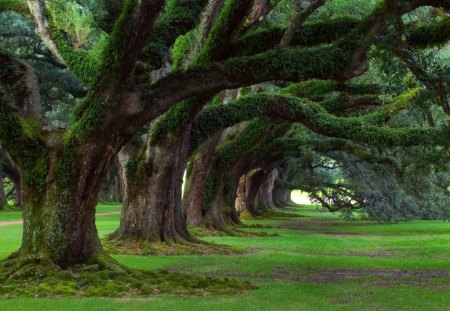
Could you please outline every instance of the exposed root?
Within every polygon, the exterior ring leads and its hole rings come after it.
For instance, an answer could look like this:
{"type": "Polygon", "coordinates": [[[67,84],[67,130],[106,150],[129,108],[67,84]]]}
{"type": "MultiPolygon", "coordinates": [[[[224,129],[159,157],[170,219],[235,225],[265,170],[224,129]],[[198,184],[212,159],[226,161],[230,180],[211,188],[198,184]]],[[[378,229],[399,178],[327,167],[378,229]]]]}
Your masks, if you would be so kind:
{"type": "Polygon", "coordinates": [[[107,255],[93,259],[92,262],[63,269],[46,257],[38,254],[25,255],[17,253],[0,263],[0,295],[7,297],[27,296],[32,297],[100,296],[105,297],[124,297],[140,295],[167,294],[202,295],[236,293],[254,288],[253,284],[225,278],[194,276],[174,272],[162,271],[143,271],[126,268],[107,255]]]}
{"type": "Polygon", "coordinates": [[[198,240],[191,243],[157,242],[127,239],[108,239],[101,242],[109,253],[121,254],[142,255],[164,256],[162,255],[235,255],[245,253],[242,249],[225,245],[216,244],[198,240]]]}
{"type": "Polygon", "coordinates": [[[263,219],[282,220],[292,218],[297,218],[306,217],[295,213],[293,213],[277,210],[273,210],[271,211],[267,211],[261,214],[256,216],[252,216],[251,214],[247,212],[240,215],[241,220],[242,219],[263,219]]]}
{"type": "Polygon", "coordinates": [[[274,236],[278,236],[278,234],[269,234],[265,232],[261,231],[261,232],[250,231],[242,230],[248,228],[265,228],[262,226],[259,227],[255,226],[251,226],[243,224],[241,225],[227,226],[223,226],[219,228],[215,227],[205,226],[195,227],[189,228],[189,231],[196,236],[200,237],[223,236],[249,237],[261,237],[274,236]]]}

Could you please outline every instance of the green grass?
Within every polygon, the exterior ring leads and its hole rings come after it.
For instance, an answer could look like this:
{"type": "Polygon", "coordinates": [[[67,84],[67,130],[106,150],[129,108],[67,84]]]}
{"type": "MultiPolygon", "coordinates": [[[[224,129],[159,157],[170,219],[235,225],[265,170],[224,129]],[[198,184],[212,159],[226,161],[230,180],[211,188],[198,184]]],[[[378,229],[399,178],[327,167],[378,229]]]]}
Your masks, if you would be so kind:
{"type": "MultiPolygon", "coordinates": [[[[302,206],[288,211],[309,217],[285,219],[269,219],[245,220],[246,224],[254,226],[242,230],[260,232],[277,233],[277,236],[257,237],[209,237],[204,239],[208,241],[247,249],[246,254],[229,256],[210,255],[145,257],[120,255],[115,257],[121,262],[135,268],[150,270],[159,269],[203,275],[219,276],[250,280],[260,288],[243,294],[202,297],[163,295],[133,298],[34,299],[30,298],[0,299],[0,310],[187,310],[450,310],[450,223],[431,221],[417,221],[392,225],[388,225],[365,221],[345,221],[330,213],[321,212],[311,206],[302,206]]],[[[0,259],[19,247],[21,236],[21,225],[0,227],[0,259]]],[[[98,217],[97,222],[99,234],[103,235],[116,230],[120,215],[98,217]]],[[[20,212],[0,212],[0,221],[20,220],[20,212]]],[[[119,206],[102,205],[97,212],[119,211],[119,206]]]]}

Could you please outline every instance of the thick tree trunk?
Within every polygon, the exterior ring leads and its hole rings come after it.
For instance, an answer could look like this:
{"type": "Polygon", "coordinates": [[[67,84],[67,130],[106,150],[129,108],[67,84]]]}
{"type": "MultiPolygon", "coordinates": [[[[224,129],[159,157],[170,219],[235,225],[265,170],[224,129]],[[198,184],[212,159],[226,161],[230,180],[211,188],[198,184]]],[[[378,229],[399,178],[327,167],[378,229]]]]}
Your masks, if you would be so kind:
{"type": "Polygon", "coordinates": [[[276,207],[279,208],[283,208],[287,206],[292,204],[291,198],[290,198],[292,190],[275,185],[275,187],[273,193],[273,201],[276,207]]]}
{"type": "Polygon", "coordinates": [[[202,222],[203,217],[202,204],[203,193],[204,193],[207,181],[211,168],[214,152],[220,140],[221,134],[219,133],[210,138],[204,143],[195,157],[194,157],[191,170],[187,174],[183,200],[183,212],[188,226],[199,226],[202,222]]]}
{"type": "Polygon", "coordinates": [[[138,165],[137,171],[131,172],[125,169],[130,156],[125,154],[130,150],[123,149],[120,154],[121,169],[122,173],[123,205],[121,222],[119,230],[115,233],[115,238],[122,239],[128,238],[147,241],[176,242],[180,243],[192,240],[183,221],[181,202],[183,176],[188,154],[189,133],[181,136],[169,135],[163,140],[148,145],[145,153],[145,157],[138,165]]]}
{"type": "MultiPolygon", "coordinates": [[[[33,255],[47,258],[62,268],[78,264],[98,262],[104,264],[109,257],[105,255],[98,236],[95,224],[95,214],[98,196],[106,173],[115,154],[114,148],[108,148],[97,142],[84,147],[83,152],[66,148],[65,152],[74,155],[69,159],[64,157],[60,145],[49,147],[48,152],[47,162],[40,165],[47,165],[48,172],[43,185],[29,184],[25,178],[22,179],[23,200],[23,238],[20,250],[10,258],[23,255],[33,255]],[[86,152],[86,150],[94,150],[95,147],[99,152],[86,152]],[[68,165],[64,164],[66,159],[68,165]]],[[[22,170],[20,175],[25,176],[22,170]]]]}
{"type": "Polygon", "coordinates": [[[262,169],[254,169],[249,172],[241,177],[238,188],[236,201],[237,209],[241,214],[246,211],[252,215],[252,216],[256,216],[260,214],[260,211],[257,210],[255,206],[255,198],[262,183],[266,180],[267,176],[262,169]]]}
{"type": "Polygon", "coordinates": [[[267,176],[265,180],[261,185],[256,196],[255,201],[255,206],[256,210],[263,212],[273,210],[275,207],[273,196],[274,187],[276,178],[278,177],[278,172],[276,168],[267,176]]]}

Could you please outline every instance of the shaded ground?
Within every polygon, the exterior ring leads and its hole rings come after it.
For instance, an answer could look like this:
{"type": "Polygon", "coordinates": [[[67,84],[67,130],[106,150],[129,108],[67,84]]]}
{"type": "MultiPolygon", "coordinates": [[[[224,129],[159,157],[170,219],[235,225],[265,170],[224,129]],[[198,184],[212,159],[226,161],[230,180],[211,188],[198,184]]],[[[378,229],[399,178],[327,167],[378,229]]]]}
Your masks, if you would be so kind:
{"type": "MultiPolygon", "coordinates": [[[[364,221],[343,221],[335,215],[317,210],[313,207],[290,208],[288,212],[295,215],[274,214],[271,218],[260,217],[255,220],[245,220],[246,226],[238,229],[247,232],[248,236],[221,236],[201,237],[208,242],[229,245],[235,248],[244,249],[243,253],[228,255],[150,256],[120,255],[114,257],[131,267],[148,270],[163,269],[173,272],[188,273],[201,276],[218,276],[250,281],[259,287],[243,294],[208,297],[193,297],[157,295],[135,298],[34,299],[24,298],[5,300],[0,299],[0,310],[183,310],[383,310],[450,310],[450,225],[444,222],[422,221],[392,225],[385,225],[364,221]]],[[[4,257],[19,246],[20,240],[20,226],[0,227],[0,257],[4,257]]],[[[118,225],[119,215],[108,215],[96,219],[100,235],[114,231],[118,225]]],[[[114,212],[111,207],[102,207],[97,212],[102,213],[114,212]]],[[[0,221],[5,220],[0,212],[0,221]]]]}

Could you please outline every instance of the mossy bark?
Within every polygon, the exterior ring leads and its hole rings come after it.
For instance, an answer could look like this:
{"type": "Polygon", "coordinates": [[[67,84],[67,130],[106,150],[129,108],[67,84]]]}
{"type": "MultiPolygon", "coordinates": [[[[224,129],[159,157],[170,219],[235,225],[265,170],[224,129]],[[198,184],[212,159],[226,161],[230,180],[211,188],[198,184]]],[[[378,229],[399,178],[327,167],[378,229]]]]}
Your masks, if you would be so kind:
{"type": "MultiPolygon", "coordinates": [[[[48,168],[44,184],[37,186],[28,182],[25,177],[22,182],[23,198],[23,236],[21,248],[12,258],[32,255],[46,258],[58,266],[64,268],[78,264],[95,263],[100,260],[104,263],[107,258],[100,243],[95,224],[95,214],[98,196],[105,176],[115,153],[114,148],[101,148],[96,150],[107,150],[102,152],[85,152],[85,150],[92,150],[93,144],[85,145],[79,149],[66,147],[61,149],[62,144],[49,144],[48,151],[48,157],[42,157],[35,163],[48,168]]],[[[19,168],[22,175],[26,176],[26,172],[19,168]]],[[[95,145],[102,145],[98,141],[95,145]]]]}
{"type": "Polygon", "coordinates": [[[215,135],[206,141],[192,160],[191,168],[187,175],[183,199],[183,209],[187,224],[191,226],[199,226],[202,222],[203,215],[202,206],[202,200],[208,177],[210,171],[215,150],[220,140],[221,134],[215,134],[215,135]]]}
{"type": "MultiPolygon", "coordinates": [[[[189,139],[184,136],[168,135],[166,139],[148,144],[144,157],[138,165],[137,171],[127,171],[122,179],[124,181],[123,206],[120,227],[113,237],[117,239],[132,239],[153,242],[176,242],[180,243],[187,242],[192,240],[188,232],[182,216],[181,197],[184,170],[187,160],[189,139]]],[[[120,161],[123,169],[127,162],[123,157],[120,161]]]]}
{"type": "Polygon", "coordinates": [[[270,174],[266,175],[265,179],[262,183],[259,189],[255,198],[255,202],[254,202],[256,210],[263,212],[269,211],[274,209],[275,207],[273,195],[275,181],[278,176],[278,172],[275,168],[270,174]]]}
{"type": "Polygon", "coordinates": [[[263,170],[259,169],[254,169],[249,172],[241,177],[239,185],[237,192],[238,194],[237,201],[239,205],[238,210],[242,213],[246,211],[253,216],[258,216],[261,212],[255,205],[255,199],[257,195],[258,191],[263,183],[267,178],[267,174],[265,174],[263,170]]]}

